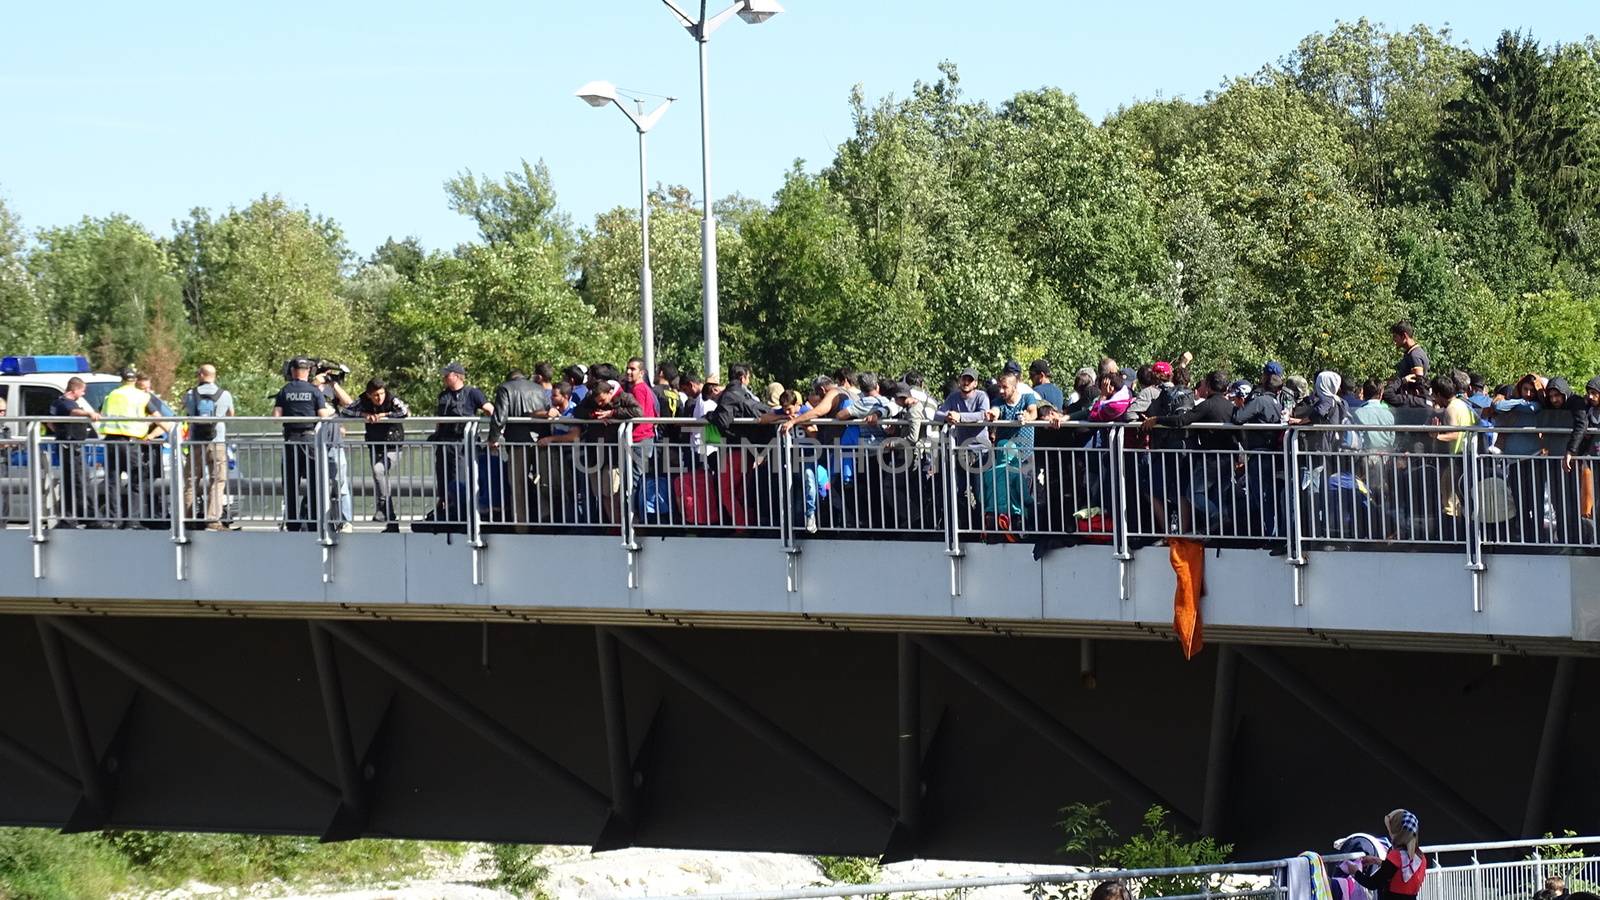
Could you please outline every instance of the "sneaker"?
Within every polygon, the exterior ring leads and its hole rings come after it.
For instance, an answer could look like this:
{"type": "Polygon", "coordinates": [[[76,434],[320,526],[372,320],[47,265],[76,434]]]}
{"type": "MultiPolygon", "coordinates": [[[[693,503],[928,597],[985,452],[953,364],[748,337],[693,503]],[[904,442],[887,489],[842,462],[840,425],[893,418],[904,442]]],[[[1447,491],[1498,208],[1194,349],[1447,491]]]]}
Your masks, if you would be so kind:
{"type": "Polygon", "coordinates": [[[815,513],[808,513],[805,520],[805,528],[808,533],[816,534],[819,528],[817,517],[815,513]]]}
{"type": "Polygon", "coordinates": [[[204,528],[204,530],[210,532],[226,532],[230,530],[227,526],[219,522],[214,522],[207,524],[204,528]]]}

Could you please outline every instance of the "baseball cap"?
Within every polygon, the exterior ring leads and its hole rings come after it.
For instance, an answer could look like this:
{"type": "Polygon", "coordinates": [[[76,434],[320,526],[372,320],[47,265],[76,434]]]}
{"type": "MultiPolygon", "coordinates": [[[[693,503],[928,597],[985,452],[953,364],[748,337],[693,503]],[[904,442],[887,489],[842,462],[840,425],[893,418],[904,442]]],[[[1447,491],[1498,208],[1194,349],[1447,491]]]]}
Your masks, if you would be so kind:
{"type": "Polygon", "coordinates": [[[1281,376],[1285,373],[1282,364],[1276,361],[1268,361],[1263,368],[1263,374],[1270,375],[1281,376]]]}
{"type": "Polygon", "coordinates": [[[1022,366],[1017,360],[1007,360],[1003,367],[1002,372],[1020,375],[1022,372],[1022,366]]]}
{"type": "Polygon", "coordinates": [[[1229,398],[1249,398],[1253,391],[1252,385],[1247,381],[1241,380],[1233,383],[1230,387],[1228,394],[1229,398]]]}
{"type": "Polygon", "coordinates": [[[979,375],[976,369],[972,367],[968,367],[961,372],[959,377],[962,379],[966,379],[979,380],[979,375]]]}
{"type": "Polygon", "coordinates": [[[1047,375],[1051,374],[1051,368],[1050,363],[1043,358],[1034,360],[1030,365],[1029,370],[1030,375],[1047,375]]]}
{"type": "Polygon", "coordinates": [[[1158,361],[1152,364],[1152,369],[1158,376],[1167,377],[1171,376],[1173,369],[1170,363],[1165,361],[1158,361]]]}
{"type": "Polygon", "coordinates": [[[458,362],[451,362],[442,368],[441,375],[456,374],[464,377],[466,373],[464,366],[458,362]]]}

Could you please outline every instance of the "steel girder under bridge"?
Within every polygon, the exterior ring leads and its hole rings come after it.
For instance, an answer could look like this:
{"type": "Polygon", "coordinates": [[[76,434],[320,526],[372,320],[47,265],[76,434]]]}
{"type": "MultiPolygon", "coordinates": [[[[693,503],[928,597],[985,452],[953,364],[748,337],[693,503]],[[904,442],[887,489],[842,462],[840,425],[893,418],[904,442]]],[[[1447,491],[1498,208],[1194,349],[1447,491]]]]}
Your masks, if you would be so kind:
{"type": "Polygon", "coordinates": [[[1057,861],[1059,807],[1108,800],[1113,823],[1131,829],[1146,806],[1161,803],[1180,825],[1234,842],[1248,856],[1322,844],[1401,805],[1420,811],[1435,838],[1483,839],[1600,828],[1600,721],[1573,701],[1600,692],[1600,663],[1593,659],[1219,645],[1187,663],[1170,643],[1052,638],[456,622],[0,615],[0,822],[80,830],[116,827],[307,833],[331,839],[377,836],[1010,860],[1057,861]]]}

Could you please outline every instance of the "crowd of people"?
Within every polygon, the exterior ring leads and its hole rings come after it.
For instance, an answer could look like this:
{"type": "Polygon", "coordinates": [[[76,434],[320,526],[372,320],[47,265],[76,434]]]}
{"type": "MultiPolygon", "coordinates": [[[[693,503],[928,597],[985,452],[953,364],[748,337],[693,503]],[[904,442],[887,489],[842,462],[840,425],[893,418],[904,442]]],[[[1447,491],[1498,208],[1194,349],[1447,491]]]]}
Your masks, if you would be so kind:
{"type": "MultiPolygon", "coordinates": [[[[1525,541],[1593,539],[1593,478],[1584,462],[1600,433],[1600,376],[1575,393],[1564,378],[1532,374],[1496,387],[1469,371],[1436,372],[1408,322],[1392,327],[1398,358],[1393,373],[1363,379],[1329,369],[1303,378],[1270,361],[1251,377],[1194,369],[1191,355],[1126,368],[1108,357],[1059,384],[1050,361],[1008,362],[993,375],[969,367],[933,391],[918,371],[888,376],[842,368],[800,386],[754,384],[750,365],[730,365],[727,383],[666,362],[648,373],[642,360],[515,371],[490,392],[473,385],[461,364],[445,365],[431,415],[442,418],[423,439],[432,446],[435,523],[460,523],[469,501],[488,508],[492,521],[521,529],[546,523],[616,525],[628,496],[642,522],[770,526],[783,496],[805,528],[918,529],[954,514],[968,527],[1018,532],[1096,531],[1112,516],[1111,485],[1123,480],[1130,533],[1280,538],[1293,492],[1313,487],[1314,502],[1300,508],[1328,537],[1455,539],[1466,515],[1468,442],[1491,467],[1470,476],[1495,478],[1492,520],[1525,541]],[[467,497],[468,420],[488,417],[481,495],[467,497]],[[1294,471],[1284,440],[1291,426],[1321,426],[1299,430],[1294,471]],[[791,447],[787,466],[762,448],[791,447]],[[960,465],[945,464],[944,444],[956,446],[960,465]],[[945,505],[943,485],[954,485],[957,502],[945,505]]],[[[283,490],[287,528],[310,528],[326,517],[346,527],[354,518],[345,432],[362,426],[378,522],[398,531],[391,481],[406,447],[410,407],[379,377],[352,396],[339,371],[296,358],[273,402],[273,416],[284,417],[283,490]]],[[[108,489],[103,506],[111,521],[167,520],[155,491],[168,424],[152,418],[174,413],[131,367],[98,410],[89,408],[78,378],[56,402],[49,431],[61,441],[104,441],[108,489]]],[[[183,505],[207,529],[226,530],[227,419],[236,407],[211,366],[202,366],[178,402],[183,415],[211,420],[186,426],[183,505]]],[[[61,455],[61,524],[70,527],[94,522],[82,453],[61,455]]]]}

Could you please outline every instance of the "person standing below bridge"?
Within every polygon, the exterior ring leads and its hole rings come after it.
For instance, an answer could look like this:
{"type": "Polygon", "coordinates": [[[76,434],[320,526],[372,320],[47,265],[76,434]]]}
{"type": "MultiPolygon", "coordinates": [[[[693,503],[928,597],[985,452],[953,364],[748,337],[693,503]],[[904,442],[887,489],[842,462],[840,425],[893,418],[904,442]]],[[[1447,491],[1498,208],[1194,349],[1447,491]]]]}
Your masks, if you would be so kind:
{"type": "Polygon", "coordinates": [[[1363,867],[1379,866],[1371,875],[1360,872],[1352,873],[1358,883],[1369,890],[1376,891],[1378,900],[1413,900],[1419,895],[1425,879],[1428,862],[1426,856],[1419,851],[1419,824],[1417,816],[1408,810],[1397,809],[1386,815],[1384,822],[1392,845],[1384,860],[1369,856],[1362,859],[1363,867]]]}
{"type": "MultiPolygon", "coordinates": [[[[317,482],[314,441],[317,423],[297,421],[284,424],[284,482],[286,531],[313,530],[320,519],[325,487],[317,482]]],[[[290,365],[291,380],[284,385],[275,397],[272,415],[276,417],[301,419],[330,417],[333,413],[323,393],[309,382],[312,365],[309,359],[297,358],[290,365]]]]}

